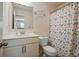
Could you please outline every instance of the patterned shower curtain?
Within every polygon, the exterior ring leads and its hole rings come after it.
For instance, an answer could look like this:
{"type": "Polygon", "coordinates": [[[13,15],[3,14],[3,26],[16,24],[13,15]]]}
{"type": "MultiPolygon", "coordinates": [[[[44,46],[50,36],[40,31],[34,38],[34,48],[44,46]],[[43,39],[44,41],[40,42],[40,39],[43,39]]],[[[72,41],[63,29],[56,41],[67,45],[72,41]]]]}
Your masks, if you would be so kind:
{"type": "Polygon", "coordinates": [[[79,3],[77,2],[72,2],[65,5],[65,6],[59,9],[52,12],[51,11],[50,18],[50,27],[49,34],[50,32],[49,40],[52,45],[52,46],[56,48],[59,56],[66,56],[64,57],[68,56],[66,57],[71,56],[79,56],[79,37],[78,39],[79,35],[79,32],[78,34],[79,30],[79,16],[78,18],[79,10],[78,9],[79,5],[78,7],[79,3]]]}

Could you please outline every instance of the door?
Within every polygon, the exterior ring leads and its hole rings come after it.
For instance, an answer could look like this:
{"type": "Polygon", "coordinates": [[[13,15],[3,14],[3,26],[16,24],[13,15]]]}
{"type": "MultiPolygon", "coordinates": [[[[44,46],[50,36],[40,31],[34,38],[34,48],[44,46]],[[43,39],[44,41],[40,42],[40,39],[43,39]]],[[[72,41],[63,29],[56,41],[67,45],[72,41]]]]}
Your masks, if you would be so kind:
{"type": "Polygon", "coordinates": [[[6,57],[25,57],[25,52],[24,45],[18,45],[18,46],[6,47],[3,49],[3,56],[6,57]]]}
{"type": "Polygon", "coordinates": [[[8,43],[8,45],[4,47],[3,48],[3,56],[6,57],[25,57],[25,53],[26,49],[25,46],[26,48],[26,39],[21,39],[23,38],[19,39],[21,38],[17,39],[4,40],[4,43],[8,43]]]}
{"type": "Polygon", "coordinates": [[[34,43],[26,45],[26,56],[29,57],[38,57],[39,55],[39,43],[37,42],[38,43],[34,43]]]}
{"type": "Polygon", "coordinates": [[[38,57],[39,55],[39,46],[38,39],[36,38],[27,38],[21,39],[23,38],[19,39],[15,39],[11,40],[13,39],[8,40],[4,40],[4,43],[8,44],[7,43],[9,44],[3,48],[3,56],[6,57],[38,57]]]}
{"type": "Polygon", "coordinates": [[[4,56],[3,55],[3,48],[0,48],[0,57],[4,56]]]}
{"type": "Polygon", "coordinates": [[[0,39],[0,57],[4,56],[3,55],[3,49],[1,44],[2,42],[0,39]]]}
{"type": "MultiPolygon", "coordinates": [[[[22,45],[12,46],[7,46],[3,48],[3,56],[6,57],[38,57],[39,55],[39,43],[38,42],[36,43],[26,44],[22,45]]],[[[9,45],[9,44],[8,43],[8,45],[9,45]]]]}

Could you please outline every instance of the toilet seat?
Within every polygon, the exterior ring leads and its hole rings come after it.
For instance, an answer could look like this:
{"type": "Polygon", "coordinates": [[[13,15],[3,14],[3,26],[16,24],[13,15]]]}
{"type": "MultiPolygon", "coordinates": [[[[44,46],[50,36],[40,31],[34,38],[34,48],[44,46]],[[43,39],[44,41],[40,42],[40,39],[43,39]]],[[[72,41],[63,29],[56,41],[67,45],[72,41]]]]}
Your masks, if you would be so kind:
{"type": "Polygon", "coordinates": [[[56,56],[57,54],[57,53],[56,49],[50,46],[44,46],[43,49],[44,49],[44,53],[50,56],[56,56]]]}

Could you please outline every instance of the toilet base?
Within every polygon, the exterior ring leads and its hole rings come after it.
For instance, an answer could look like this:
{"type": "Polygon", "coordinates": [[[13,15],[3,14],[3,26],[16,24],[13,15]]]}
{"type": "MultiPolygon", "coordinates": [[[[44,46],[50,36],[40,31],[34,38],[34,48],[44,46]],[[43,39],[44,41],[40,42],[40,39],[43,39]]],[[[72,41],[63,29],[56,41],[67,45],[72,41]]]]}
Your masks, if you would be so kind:
{"type": "Polygon", "coordinates": [[[45,54],[43,54],[43,57],[51,57],[45,54]]]}
{"type": "Polygon", "coordinates": [[[46,54],[43,54],[43,57],[57,57],[55,56],[50,56],[46,54]]]}

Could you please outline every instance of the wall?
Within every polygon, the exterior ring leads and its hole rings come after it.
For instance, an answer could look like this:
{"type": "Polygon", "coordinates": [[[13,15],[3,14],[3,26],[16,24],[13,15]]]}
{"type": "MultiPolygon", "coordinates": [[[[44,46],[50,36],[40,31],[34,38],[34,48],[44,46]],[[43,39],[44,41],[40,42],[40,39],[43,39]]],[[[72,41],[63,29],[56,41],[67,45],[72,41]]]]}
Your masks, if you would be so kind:
{"type": "Polygon", "coordinates": [[[77,24],[76,22],[75,24],[76,20],[75,17],[76,19],[75,12],[77,10],[75,10],[77,6],[77,3],[71,3],[69,4],[68,4],[61,8],[53,12],[52,11],[50,18],[51,16],[50,20],[51,18],[50,23],[50,37],[49,38],[50,42],[52,45],[53,46],[57,49],[59,57],[60,56],[66,56],[64,57],[69,56],[74,56],[74,54],[76,47],[76,41],[77,37],[76,33],[77,27],[76,28],[77,24]]]}
{"type": "MultiPolygon", "coordinates": [[[[0,43],[3,41],[1,41],[3,28],[2,29],[3,25],[2,22],[3,24],[3,4],[4,3],[0,2],[0,43]]],[[[3,53],[3,48],[0,48],[0,57],[2,57],[3,53]]]]}
{"type": "Polygon", "coordinates": [[[34,32],[42,36],[48,36],[49,32],[49,15],[48,6],[46,4],[38,2],[34,3],[33,2],[33,7],[34,15],[33,13],[34,17],[33,15],[34,19],[33,18],[34,25],[34,32]]]}
{"type": "Polygon", "coordinates": [[[3,25],[4,23],[3,30],[3,35],[6,34],[7,34],[8,30],[8,3],[3,3],[3,17],[4,15],[3,20],[3,25]]]}
{"type": "Polygon", "coordinates": [[[3,17],[3,4],[4,3],[0,2],[0,37],[2,37],[2,29],[3,17]]]}

